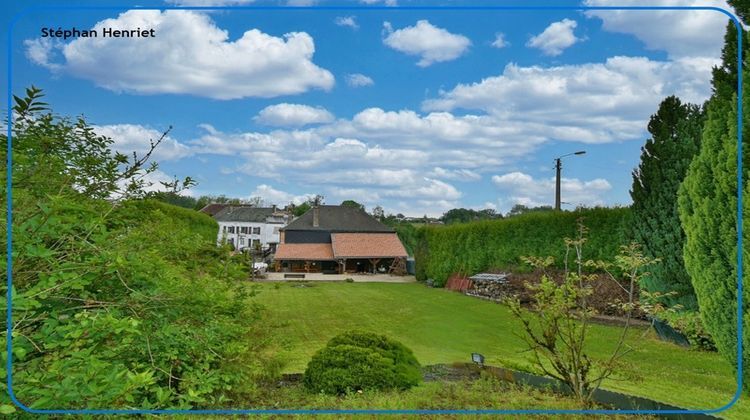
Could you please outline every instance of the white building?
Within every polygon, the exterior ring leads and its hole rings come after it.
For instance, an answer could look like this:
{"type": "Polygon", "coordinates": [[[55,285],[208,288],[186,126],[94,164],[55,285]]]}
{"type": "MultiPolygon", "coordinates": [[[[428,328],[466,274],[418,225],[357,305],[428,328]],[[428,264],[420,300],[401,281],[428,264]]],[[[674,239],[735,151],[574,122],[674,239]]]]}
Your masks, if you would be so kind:
{"type": "Polygon", "coordinates": [[[253,249],[259,246],[262,250],[269,250],[275,252],[276,247],[280,241],[279,229],[285,226],[291,219],[289,214],[277,210],[275,206],[270,208],[243,206],[227,206],[213,216],[220,226],[217,237],[217,244],[228,243],[240,250],[253,249]]]}

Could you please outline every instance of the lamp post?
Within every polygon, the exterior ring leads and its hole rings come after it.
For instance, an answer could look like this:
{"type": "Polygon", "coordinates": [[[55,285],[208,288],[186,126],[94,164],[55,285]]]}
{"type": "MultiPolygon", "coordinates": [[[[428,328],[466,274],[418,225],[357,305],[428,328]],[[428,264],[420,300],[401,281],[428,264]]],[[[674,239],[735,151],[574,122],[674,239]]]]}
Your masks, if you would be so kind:
{"type": "Polygon", "coordinates": [[[561,159],[568,156],[577,155],[582,155],[586,153],[586,151],[579,151],[560,156],[555,159],[556,175],[556,185],[555,208],[556,212],[561,210],[561,159]]]}

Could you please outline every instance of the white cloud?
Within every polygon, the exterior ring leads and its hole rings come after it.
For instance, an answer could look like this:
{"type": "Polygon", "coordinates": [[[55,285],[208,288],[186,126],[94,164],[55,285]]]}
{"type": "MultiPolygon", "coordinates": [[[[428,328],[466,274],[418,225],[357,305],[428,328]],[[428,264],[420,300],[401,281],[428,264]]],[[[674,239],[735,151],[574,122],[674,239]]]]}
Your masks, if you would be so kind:
{"type": "Polygon", "coordinates": [[[60,46],[48,45],[46,54],[39,50],[43,45],[33,39],[26,43],[28,55],[36,57],[35,62],[51,69],[92,81],[99,86],[118,92],[130,92],[142,94],[187,94],[225,100],[247,97],[272,97],[302,93],[312,89],[330,89],[334,84],[333,74],[311,62],[316,47],[311,36],[303,32],[286,33],[282,38],[269,35],[255,29],[248,30],[238,39],[230,41],[226,30],[218,28],[207,14],[192,11],[170,10],[162,12],[154,10],[132,10],[120,14],[117,18],[100,21],[93,27],[100,32],[104,27],[117,28],[154,28],[156,35],[154,39],[140,38],[125,39],[113,38],[79,38],[60,46]],[[50,57],[54,48],[58,48],[65,60],[59,63],[45,62],[44,57],[50,57]]]}
{"type": "Polygon", "coordinates": [[[253,0],[167,0],[167,3],[173,4],[181,6],[195,6],[199,7],[216,6],[244,5],[256,2],[253,0]]]}
{"type": "MultiPolygon", "coordinates": [[[[500,199],[505,211],[517,203],[528,206],[549,206],[554,205],[555,185],[555,177],[546,179],[535,179],[530,175],[520,172],[513,172],[502,175],[496,175],[492,177],[493,184],[504,194],[500,199]]],[[[577,179],[561,178],[561,201],[574,206],[584,205],[589,206],[604,204],[603,194],[609,191],[612,187],[607,180],[599,178],[588,181],[584,181],[577,179]]]]}
{"type": "Polygon", "coordinates": [[[297,127],[312,124],[316,124],[332,122],[335,118],[330,112],[321,107],[315,107],[298,104],[282,103],[269,106],[260,111],[254,119],[257,123],[270,126],[293,127],[297,127]]]}
{"type": "Polygon", "coordinates": [[[563,51],[581,40],[581,38],[575,37],[574,30],[577,26],[577,22],[569,19],[564,19],[561,21],[552,23],[541,33],[529,39],[526,46],[540,49],[545,55],[554,56],[560,55],[563,51]]]}
{"type": "Polygon", "coordinates": [[[374,83],[373,79],[363,74],[356,73],[354,74],[348,74],[346,77],[346,82],[349,86],[354,87],[364,87],[373,85],[374,83]]]}
{"type": "Polygon", "coordinates": [[[356,30],[360,27],[356,21],[356,20],[355,16],[338,16],[340,17],[336,17],[334,21],[336,25],[345,27],[349,27],[356,30]]]}
{"type": "Polygon", "coordinates": [[[360,3],[371,5],[377,4],[381,3],[386,6],[397,6],[398,4],[397,0],[360,0],[360,3]]]}
{"type": "Polygon", "coordinates": [[[453,34],[444,29],[432,25],[426,20],[419,20],[416,25],[394,30],[389,22],[384,22],[384,28],[387,35],[383,40],[386,45],[398,51],[411,55],[420,56],[420,61],[416,64],[421,67],[426,67],[438,62],[450,61],[459,57],[467,51],[471,44],[470,40],[463,35],[453,34]]]}
{"type": "MultiPolygon", "coordinates": [[[[716,11],[678,10],[652,10],[644,11],[622,10],[597,10],[584,12],[587,17],[601,19],[603,29],[607,31],[634,35],[644,43],[648,49],[666,51],[671,58],[690,57],[707,57],[716,58],[720,56],[724,33],[728,17],[716,11]]],[[[725,0],[651,0],[648,6],[713,6],[732,11],[725,0]]],[[[644,5],[641,1],[603,0],[584,0],[584,6],[611,6],[644,5]]]]}
{"type": "Polygon", "coordinates": [[[502,33],[496,33],[494,41],[490,44],[494,47],[499,49],[502,48],[509,46],[511,44],[505,39],[505,35],[502,33]]]}
{"type": "Polygon", "coordinates": [[[451,111],[455,109],[471,109],[484,111],[493,117],[495,125],[503,125],[506,130],[513,128],[527,137],[539,136],[543,138],[596,143],[630,140],[641,136],[649,116],[665,96],[676,94],[688,102],[700,103],[710,95],[711,59],[686,58],[668,62],[654,61],[644,57],[611,57],[606,62],[551,67],[507,65],[501,75],[486,78],[473,84],[460,84],[451,90],[442,92],[439,98],[425,101],[422,108],[429,111],[451,111]]]}
{"type": "Polygon", "coordinates": [[[437,178],[450,180],[465,181],[477,181],[481,179],[481,175],[475,171],[470,170],[466,169],[445,169],[440,167],[436,167],[428,174],[431,176],[437,178]]]}
{"type": "MultiPolygon", "coordinates": [[[[162,131],[157,130],[140,125],[130,124],[116,124],[112,125],[101,125],[92,127],[97,134],[111,138],[114,142],[111,148],[129,156],[135,151],[141,156],[149,151],[151,143],[156,141],[163,135],[162,131]]],[[[152,156],[156,161],[175,160],[188,156],[192,154],[190,148],[167,135],[162,141],[156,149],[152,156]]]]}
{"type": "Polygon", "coordinates": [[[296,195],[284,191],[278,190],[267,184],[261,184],[256,187],[255,190],[250,193],[249,197],[260,197],[265,203],[274,204],[281,206],[291,203],[299,205],[305,202],[309,199],[315,196],[315,194],[300,194],[296,195]]]}

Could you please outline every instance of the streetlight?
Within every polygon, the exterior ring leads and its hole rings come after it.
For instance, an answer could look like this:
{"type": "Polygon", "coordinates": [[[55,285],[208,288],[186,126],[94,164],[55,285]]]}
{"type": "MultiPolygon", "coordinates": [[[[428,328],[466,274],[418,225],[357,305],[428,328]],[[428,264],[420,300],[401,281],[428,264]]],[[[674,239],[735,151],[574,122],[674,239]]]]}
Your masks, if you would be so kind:
{"type": "Polygon", "coordinates": [[[577,155],[582,155],[586,153],[586,151],[579,151],[560,156],[555,159],[556,165],[556,189],[555,206],[555,210],[560,211],[561,209],[561,159],[568,156],[577,155]]]}

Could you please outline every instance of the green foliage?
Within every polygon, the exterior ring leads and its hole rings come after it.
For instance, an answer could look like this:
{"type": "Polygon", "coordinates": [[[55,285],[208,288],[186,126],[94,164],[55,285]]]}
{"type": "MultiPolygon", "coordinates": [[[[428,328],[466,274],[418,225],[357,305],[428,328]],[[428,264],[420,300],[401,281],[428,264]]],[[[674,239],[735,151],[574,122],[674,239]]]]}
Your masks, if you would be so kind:
{"type": "Polygon", "coordinates": [[[578,210],[574,212],[533,212],[502,220],[484,221],[446,226],[426,226],[419,229],[414,247],[417,279],[421,281],[432,278],[437,286],[443,286],[452,273],[474,274],[488,269],[518,266],[521,262],[520,257],[526,255],[549,255],[555,257],[558,267],[562,268],[565,249],[562,238],[574,236],[577,218],[582,218],[589,230],[590,257],[600,260],[611,260],[618,252],[620,245],[626,242],[626,223],[631,211],[627,208],[596,208],[578,210]]]}
{"type": "Polygon", "coordinates": [[[728,4],[734,8],[736,13],[746,25],[750,20],[750,2],[747,0],[728,0],[728,4]]]}
{"type": "Polygon", "coordinates": [[[302,215],[311,209],[313,207],[308,203],[306,202],[294,207],[292,212],[293,212],[293,216],[298,217],[302,215]]]}
{"type": "Polygon", "coordinates": [[[358,209],[365,211],[365,206],[353,200],[344,200],[341,204],[341,206],[350,207],[358,209]]]}
{"type": "MultiPolygon", "coordinates": [[[[644,309],[636,295],[637,287],[642,281],[646,266],[653,264],[653,260],[643,255],[638,244],[622,246],[619,253],[612,262],[585,260],[584,251],[588,249],[585,227],[579,223],[575,239],[565,239],[565,269],[562,282],[555,282],[545,273],[538,284],[526,284],[533,294],[533,301],[530,309],[523,307],[518,297],[507,300],[512,312],[523,323],[523,337],[528,347],[534,367],[565,384],[586,407],[591,404],[594,392],[601,386],[602,381],[610,377],[622,368],[620,361],[633,349],[625,343],[633,312],[644,309]],[[598,312],[588,303],[599,275],[584,272],[591,268],[605,271],[614,282],[626,289],[627,299],[621,302],[610,302],[626,314],[626,320],[618,340],[612,344],[610,355],[602,359],[593,358],[590,354],[591,319],[598,312]],[[623,274],[621,279],[611,274],[615,266],[623,274]]],[[[538,269],[545,270],[553,263],[554,257],[524,257],[526,262],[538,269]]]]}
{"type": "MultiPolygon", "coordinates": [[[[145,159],[134,156],[131,161],[109,149],[112,139],[93,136],[90,126],[81,118],[74,124],[49,112],[37,102],[40,92],[32,89],[15,110],[13,153],[13,364],[13,387],[18,399],[32,408],[183,408],[219,406],[252,388],[256,376],[265,374],[259,353],[267,339],[260,320],[261,308],[248,301],[252,294],[240,281],[247,278],[247,266],[224,250],[215,246],[216,223],[206,215],[153,200],[144,200],[143,181],[145,159]]],[[[6,393],[0,393],[1,403],[9,401],[6,393]]],[[[3,152],[8,138],[2,136],[3,152]]]]}
{"type": "MultiPolygon", "coordinates": [[[[707,119],[704,126],[700,151],[690,164],[686,177],[679,191],[679,214],[686,236],[684,251],[685,266],[691,278],[705,327],[714,339],[718,350],[725,358],[736,365],[737,323],[737,223],[737,158],[737,118],[736,91],[737,71],[736,30],[733,25],[729,25],[724,49],[722,66],[715,68],[713,82],[714,94],[707,104],[707,119]]],[[[741,158],[746,168],[750,163],[750,149],[745,147],[741,158]]],[[[750,362],[750,349],[746,346],[742,356],[746,367],[750,362]]],[[[748,112],[744,112],[742,125],[745,135],[750,117],[748,112]]],[[[750,89],[750,73],[744,70],[744,89],[750,89]]],[[[743,99],[743,109],[750,109],[750,103],[746,94],[743,99]]],[[[750,369],[743,373],[746,385],[750,380],[750,369]]],[[[750,300],[750,290],[745,288],[744,300],[750,300]]],[[[746,206],[742,223],[746,223],[749,213],[746,206]]],[[[748,173],[744,172],[742,181],[748,183],[748,173]]],[[[749,336],[745,333],[744,342],[750,345],[749,336]]],[[[746,324],[750,314],[744,310],[746,324]]],[[[748,270],[745,270],[745,284],[748,279],[748,270]]],[[[742,44],[747,47],[746,33],[742,44]]],[[[748,256],[747,246],[742,251],[748,256]]]]}
{"type": "Polygon", "coordinates": [[[422,376],[420,366],[410,349],[398,342],[381,335],[370,333],[351,331],[339,335],[331,339],[326,346],[315,354],[309,363],[304,376],[304,384],[308,390],[315,393],[340,394],[361,390],[388,390],[395,389],[404,390],[419,384],[422,376]]]}
{"type": "Polygon", "coordinates": [[[507,217],[511,217],[531,212],[550,211],[554,210],[552,206],[546,206],[530,207],[520,204],[515,204],[509,211],[507,214],[507,217]]]}
{"type": "Polygon", "coordinates": [[[697,350],[712,351],[716,351],[716,346],[714,341],[710,334],[706,329],[698,312],[668,312],[660,316],[673,328],[683,334],[688,340],[692,348],[697,350]]]}
{"type": "Polygon", "coordinates": [[[471,221],[488,220],[502,218],[502,215],[497,213],[492,209],[477,210],[461,208],[457,208],[449,210],[443,214],[440,220],[447,224],[473,222],[471,221]]]}
{"type": "Polygon", "coordinates": [[[156,199],[163,202],[176,206],[190,209],[199,210],[205,206],[205,204],[198,207],[199,205],[198,201],[196,198],[171,192],[157,192],[152,195],[152,198],[156,199]]]}
{"type": "MultiPolygon", "coordinates": [[[[450,410],[458,407],[476,409],[496,409],[500,407],[507,409],[524,409],[531,407],[542,409],[581,409],[580,404],[573,399],[553,392],[544,391],[528,386],[513,384],[488,374],[482,374],[481,378],[474,380],[446,381],[440,380],[427,382],[405,391],[397,390],[355,392],[343,395],[311,394],[304,388],[295,384],[282,387],[267,387],[245,405],[259,408],[276,409],[280,407],[302,409],[314,409],[325,410],[333,408],[374,410],[450,410]]],[[[315,419],[355,420],[363,417],[360,415],[344,416],[338,413],[330,416],[316,414],[315,419]]],[[[446,416],[410,416],[416,418],[442,418],[446,416]]],[[[407,416],[394,416],[394,418],[407,418],[407,416]]],[[[482,419],[491,416],[475,416],[482,419]]]]}
{"type": "Polygon", "coordinates": [[[642,245],[645,255],[661,260],[649,268],[650,274],[644,278],[643,289],[653,293],[660,293],[666,295],[664,304],[671,306],[678,304],[688,310],[697,310],[697,304],[690,279],[684,267],[683,254],[684,232],[680,223],[677,206],[677,193],[693,156],[698,152],[704,117],[702,110],[697,106],[683,103],[674,95],[661,102],[658,112],[651,117],[648,127],[651,137],[642,148],[640,165],[633,173],[633,182],[631,191],[633,216],[632,220],[633,240],[642,245]]]}

